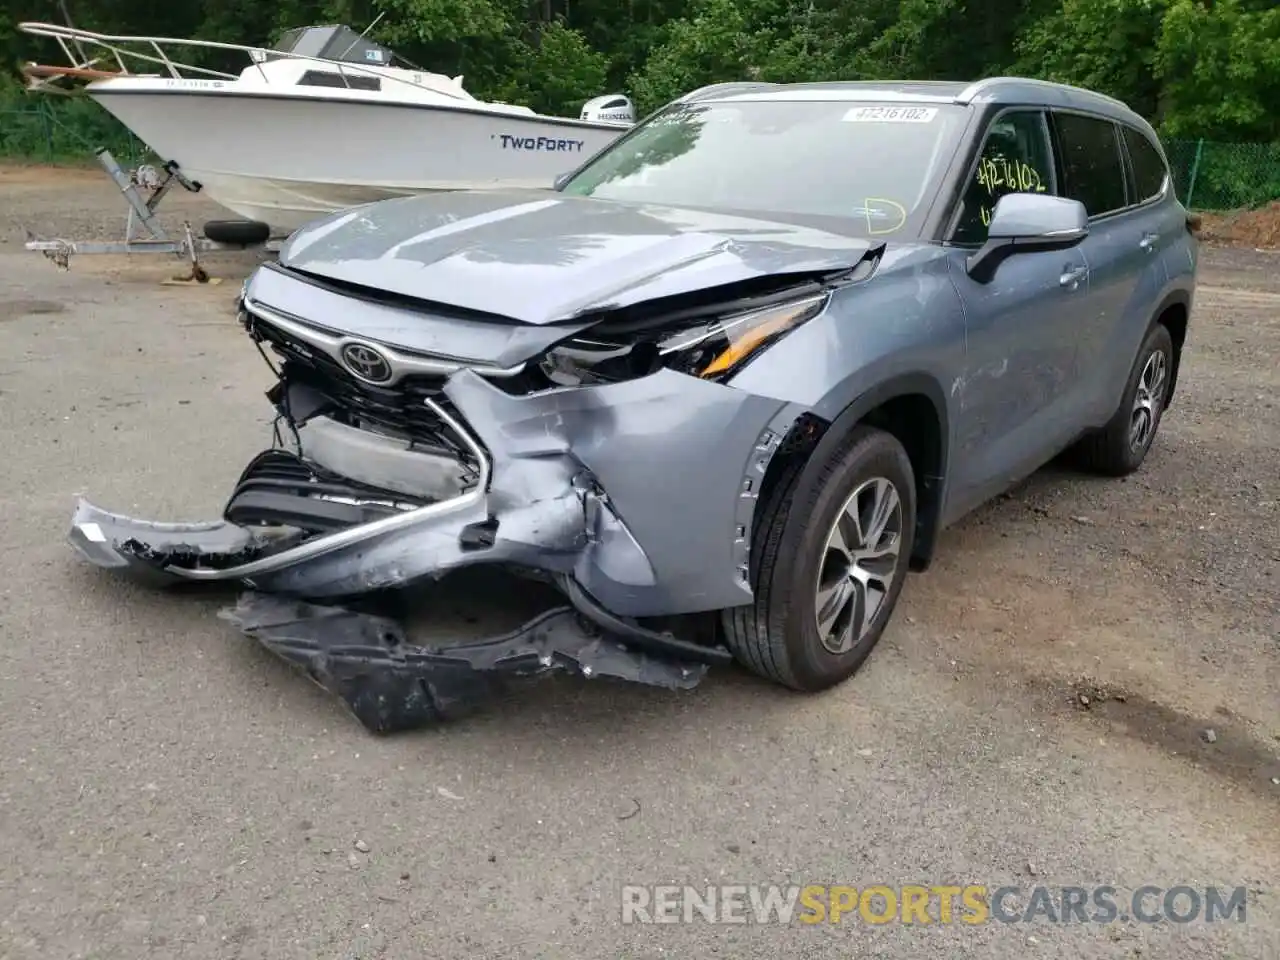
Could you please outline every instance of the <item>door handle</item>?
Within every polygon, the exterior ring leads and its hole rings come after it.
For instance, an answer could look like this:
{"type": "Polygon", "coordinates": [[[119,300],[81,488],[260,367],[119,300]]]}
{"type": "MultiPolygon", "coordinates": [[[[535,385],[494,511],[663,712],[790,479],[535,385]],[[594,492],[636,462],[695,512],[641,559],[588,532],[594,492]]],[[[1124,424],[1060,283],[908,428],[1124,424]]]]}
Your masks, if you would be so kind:
{"type": "Polygon", "coordinates": [[[1077,288],[1081,279],[1082,279],[1088,274],[1088,268],[1084,266],[1079,266],[1067,269],[1061,274],[1059,282],[1062,287],[1072,290],[1077,288]]]}
{"type": "Polygon", "coordinates": [[[1155,244],[1159,237],[1157,233],[1145,233],[1139,243],[1139,247],[1145,252],[1150,253],[1155,249],[1155,244]]]}

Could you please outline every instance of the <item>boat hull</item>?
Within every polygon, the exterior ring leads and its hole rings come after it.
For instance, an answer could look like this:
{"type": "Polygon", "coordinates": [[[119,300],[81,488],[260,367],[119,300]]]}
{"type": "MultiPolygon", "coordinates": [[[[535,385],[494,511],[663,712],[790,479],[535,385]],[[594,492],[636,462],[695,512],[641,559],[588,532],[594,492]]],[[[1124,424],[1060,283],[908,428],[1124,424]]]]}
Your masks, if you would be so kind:
{"type": "Polygon", "coordinates": [[[209,197],[241,217],[268,223],[276,235],[288,233],[317,217],[363,203],[431,191],[551,186],[556,176],[573,169],[626,131],[627,127],[526,114],[503,114],[476,107],[457,107],[324,96],[247,92],[189,86],[165,86],[166,80],[110,80],[91,85],[88,93],[164,160],[176,162],[186,177],[200,183],[209,197]]]}
{"type": "Polygon", "coordinates": [[[466,189],[465,185],[430,186],[414,185],[398,187],[257,177],[250,175],[231,174],[194,165],[180,164],[185,175],[201,185],[201,192],[241,218],[270,224],[273,237],[284,237],[311,221],[327,214],[362,204],[444,189],[466,189]]]}

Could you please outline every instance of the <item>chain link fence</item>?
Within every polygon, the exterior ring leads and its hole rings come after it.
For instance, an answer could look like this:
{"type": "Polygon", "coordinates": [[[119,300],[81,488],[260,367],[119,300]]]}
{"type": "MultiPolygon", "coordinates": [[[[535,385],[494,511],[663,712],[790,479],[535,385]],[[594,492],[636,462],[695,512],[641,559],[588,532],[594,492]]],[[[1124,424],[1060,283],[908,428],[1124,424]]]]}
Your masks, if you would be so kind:
{"type": "Polygon", "coordinates": [[[1227,211],[1264,206],[1280,199],[1280,144],[1239,144],[1184,140],[1170,140],[1165,143],[1177,195],[1187,207],[1208,211],[1227,211]]]}
{"type": "Polygon", "coordinates": [[[96,104],[84,98],[28,97],[26,103],[4,96],[0,91],[0,158],[28,162],[59,162],[88,159],[98,148],[107,147],[121,163],[130,166],[154,161],[145,145],[113,117],[96,104]]]}
{"type": "MultiPolygon", "coordinates": [[[[4,96],[0,90],[0,157],[31,162],[53,162],[86,158],[99,147],[108,147],[120,162],[130,166],[157,160],[138,139],[96,104],[82,97],[57,98],[30,98],[17,91],[16,96],[4,96]]],[[[1225,211],[1259,207],[1280,200],[1280,144],[1237,144],[1190,140],[1167,140],[1165,144],[1177,194],[1188,207],[1208,211],[1225,211]]]]}

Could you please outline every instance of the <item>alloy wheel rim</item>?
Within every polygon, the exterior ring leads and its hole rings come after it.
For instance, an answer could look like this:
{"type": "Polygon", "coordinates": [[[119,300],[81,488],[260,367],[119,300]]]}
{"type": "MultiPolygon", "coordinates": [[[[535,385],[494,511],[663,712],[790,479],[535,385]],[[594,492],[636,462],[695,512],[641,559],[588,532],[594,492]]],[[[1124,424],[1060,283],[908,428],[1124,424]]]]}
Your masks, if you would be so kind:
{"type": "Polygon", "coordinates": [[[901,496],[892,482],[881,476],[864,481],[850,495],[837,515],[825,541],[814,596],[815,625],[824,648],[834,655],[846,653],[871,631],[884,608],[900,561],[903,516],[901,496]]]}
{"type": "Polygon", "coordinates": [[[1135,452],[1145,449],[1151,442],[1164,398],[1167,375],[1167,362],[1164,352],[1157,349],[1151,353],[1143,367],[1136,389],[1131,417],[1129,437],[1130,445],[1135,452]]]}

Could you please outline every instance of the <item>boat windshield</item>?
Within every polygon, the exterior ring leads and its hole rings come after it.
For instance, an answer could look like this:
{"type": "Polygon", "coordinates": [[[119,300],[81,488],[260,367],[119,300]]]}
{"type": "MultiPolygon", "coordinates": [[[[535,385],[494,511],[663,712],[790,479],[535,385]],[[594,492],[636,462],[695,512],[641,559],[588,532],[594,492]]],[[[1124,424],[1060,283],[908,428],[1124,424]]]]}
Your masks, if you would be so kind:
{"type": "Polygon", "coordinates": [[[397,55],[394,51],[373,41],[344,25],[329,25],[297,28],[286,31],[273,49],[276,53],[318,58],[340,62],[370,66],[406,66],[412,69],[420,69],[397,55]]]}
{"type": "Polygon", "coordinates": [[[779,219],[808,221],[845,234],[916,236],[967,119],[965,108],[951,104],[781,100],[762,99],[674,105],[617,141],[565,183],[562,193],[605,199],[740,212],[779,219]]]}

